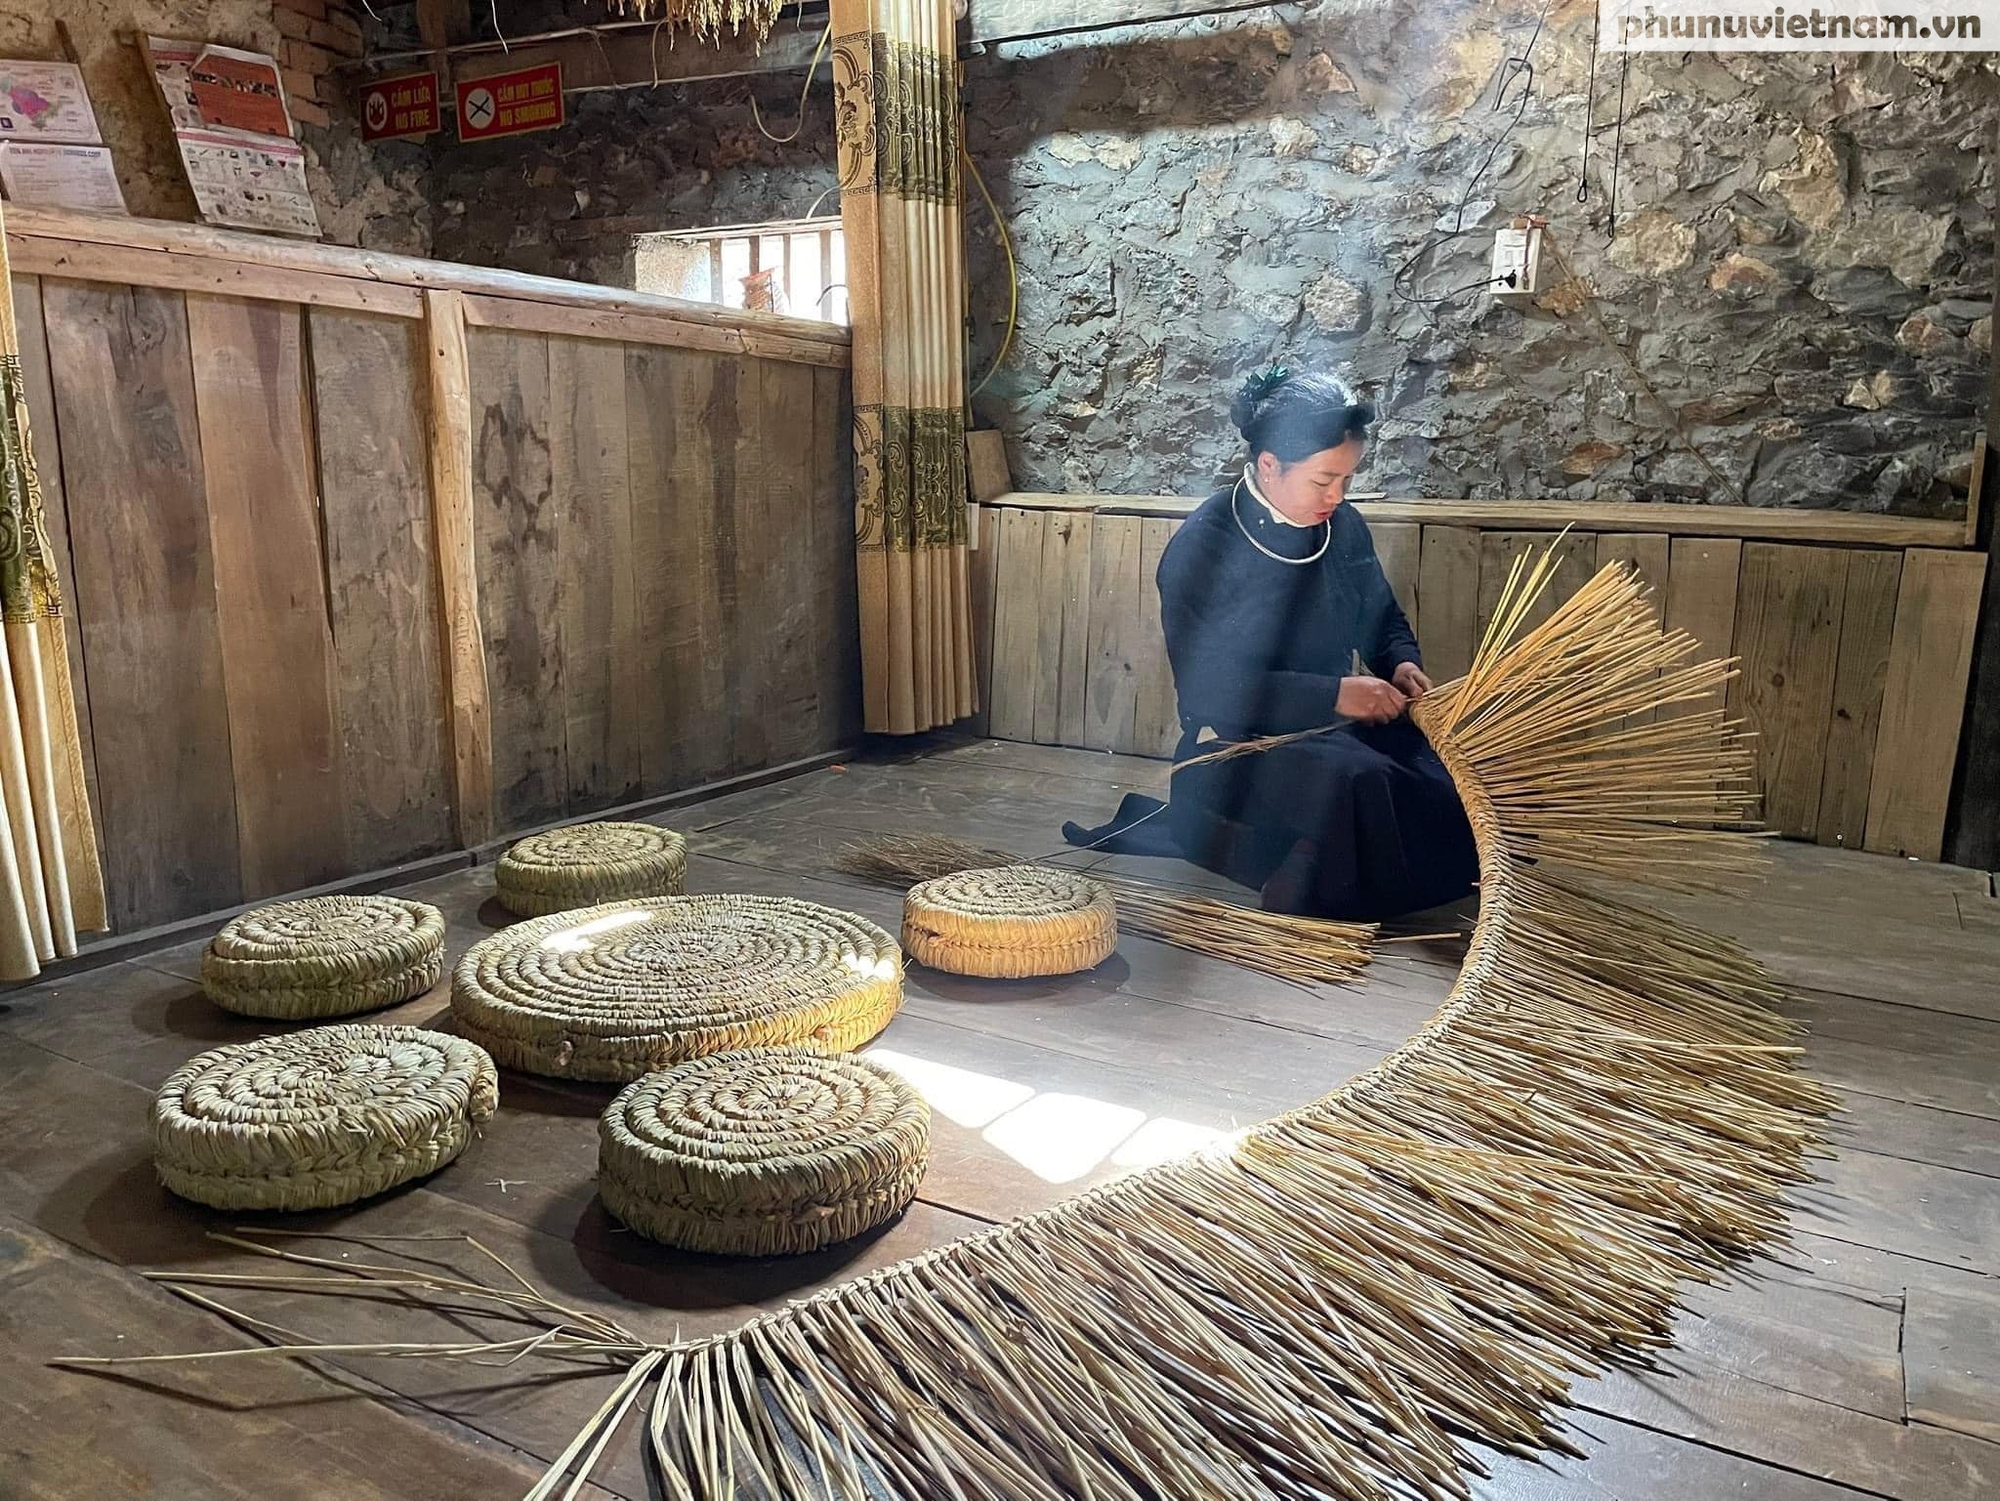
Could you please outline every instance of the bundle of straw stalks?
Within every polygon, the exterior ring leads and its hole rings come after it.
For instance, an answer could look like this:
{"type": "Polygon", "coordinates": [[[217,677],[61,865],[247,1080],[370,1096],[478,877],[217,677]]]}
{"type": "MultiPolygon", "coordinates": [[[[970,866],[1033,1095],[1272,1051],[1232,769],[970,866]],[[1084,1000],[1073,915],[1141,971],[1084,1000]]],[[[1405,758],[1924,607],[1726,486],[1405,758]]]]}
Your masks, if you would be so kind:
{"type": "Polygon", "coordinates": [[[714,43],[726,34],[734,37],[748,30],[759,43],[765,41],[783,9],[784,0],[607,0],[609,8],[640,21],[653,20],[660,26],[691,34],[700,41],[714,43]]]}
{"type": "Polygon", "coordinates": [[[1481,851],[1483,907],[1455,990],[1425,1029],[1368,1073],[1239,1137],[797,1303],[714,1338],[647,1346],[580,1316],[543,1311],[544,1328],[508,1349],[566,1345],[622,1364],[619,1386],[534,1494],[588,1473],[627,1409],[647,1400],[646,1439],[670,1497],[1048,1499],[1465,1497],[1476,1443],[1515,1455],[1566,1448],[1556,1416],[1572,1379],[1668,1344],[1677,1290],[1782,1230],[1786,1187],[1801,1180],[1830,1096],[1795,1072],[1795,1030],[1765,972],[1736,945],[1587,891],[1578,876],[1649,877],[1692,888],[1730,884],[1753,867],[1747,750],[1718,712],[1692,707],[1727,680],[1727,664],[1687,665],[1694,643],[1658,629],[1637,579],[1614,564],[1531,630],[1527,608],[1550,560],[1518,572],[1470,671],[1414,708],[1460,787],[1481,851]],[[1631,717],[1662,706],[1693,712],[1639,725],[1631,717]]]}
{"type": "MultiPolygon", "coordinates": [[[[1113,873],[1090,871],[1089,879],[1113,891],[1120,929],[1297,983],[1345,983],[1354,980],[1369,962],[1376,926],[1273,913],[1113,873]]],[[[838,870],[899,889],[960,871],[1032,863],[1029,858],[945,836],[893,834],[848,847],[834,860],[838,870]]]]}

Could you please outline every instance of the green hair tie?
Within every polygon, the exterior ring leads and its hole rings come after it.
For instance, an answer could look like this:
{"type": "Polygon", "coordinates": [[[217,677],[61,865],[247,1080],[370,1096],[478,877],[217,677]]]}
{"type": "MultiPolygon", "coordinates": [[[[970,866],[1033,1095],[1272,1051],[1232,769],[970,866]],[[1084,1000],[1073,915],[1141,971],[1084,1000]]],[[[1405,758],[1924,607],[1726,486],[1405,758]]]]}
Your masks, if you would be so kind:
{"type": "Polygon", "coordinates": [[[1274,363],[1269,369],[1250,376],[1246,384],[1247,393],[1254,400],[1262,400],[1287,382],[1292,374],[1288,367],[1274,363]]]}

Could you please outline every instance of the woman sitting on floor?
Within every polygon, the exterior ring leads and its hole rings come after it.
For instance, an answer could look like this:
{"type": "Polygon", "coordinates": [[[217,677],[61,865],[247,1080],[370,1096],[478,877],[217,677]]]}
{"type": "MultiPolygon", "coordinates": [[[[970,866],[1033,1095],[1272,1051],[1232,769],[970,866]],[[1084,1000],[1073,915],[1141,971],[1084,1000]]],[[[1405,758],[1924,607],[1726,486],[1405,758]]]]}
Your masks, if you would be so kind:
{"type": "MultiPolygon", "coordinates": [[[[1404,711],[1430,687],[1412,631],[1382,571],[1365,520],[1342,500],[1362,457],[1373,412],[1334,377],[1273,371],[1249,380],[1230,412],[1250,451],[1242,476],[1198,507],[1168,545],[1156,575],[1182,730],[1177,763],[1229,742],[1341,723],[1334,732],[1257,753],[1176,771],[1165,820],[1186,859],[1261,890],[1266,910],[1375,921],[1457,900],[1470,892],[1478,871],[1471,833],[1448,773],[1404,711]]],[[[1119,837],[1139,811],[1130,800],[1108,831],[1071,831],[1104,849],[1144,847],[1119,837]]]]}

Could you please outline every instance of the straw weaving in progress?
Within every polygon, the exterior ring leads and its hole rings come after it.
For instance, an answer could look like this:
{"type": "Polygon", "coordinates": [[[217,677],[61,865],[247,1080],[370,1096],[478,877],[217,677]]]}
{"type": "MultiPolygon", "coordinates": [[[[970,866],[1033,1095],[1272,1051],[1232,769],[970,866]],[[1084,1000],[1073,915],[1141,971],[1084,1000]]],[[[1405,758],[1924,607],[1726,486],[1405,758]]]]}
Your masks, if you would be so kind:
{"type": "Polygon", "coordinates": [[[915,961],[946,972],[984,977],[1013,978],[1067,974],[1095,967],[1113,952],[1117,939],[1117,913],[1110,893],[1102,884],[1062,869],[1030,864],[962,870],[919,883],[905,897],[902,934],[904,946],[915,961]]]}
{"type": "Polygon", "coordinates": [[[1706,888],[1753,873],[1746,749],[1719,708],[1639,723],[1646,709],[1693,704],[1728,678],[1727,664],[1686,665],[1694,643],[1661,631],[1631,571],[1610,567],[1533,630],[1521,626],[1542,578],[1516,578],[1468,675],[1417,706],[1462,792],[1482,849],[1482,914],[1454,992],[1428,1026],[1371,1072],[1214,1150],[1127,1177],[1049,1210],[891,1268],[710,1340],[632,1351],[632,1375],[601,1421],[613,1424],[656,1378],[647,1438],[675,1497],[1251,1498],[1464,1496],[1471,1441],[1522,1454],[1556,1444],[1567,1384],[1614,1356],[1668,1344],[1678,1287],[1778,1233],[1829,1095],[1796,1072],[1778,986],[1736,945],[1590,893],[1579,878],[1600,875],[1706,888]]]}
{"type": "Polygon", "coordinates": [[[496,896],[508,910],[522,917],[541,916],[614,901],[677,895],[685,889],[686,841],[679,833],[645,823],[594,822],[548,830],[519,840],[495,863],[496,896]]]}
{"type": "MultiPolygon", "coordinates": [[[[1525,625],[1549,564],[1513,578],[1467,675],[1425,697],[1413,710],[1459,786],[1481,850],[1481,915],[1451,996],[1423,1029],[1375,1067],[1321,1098],[1206,1149],[825,1291],[715,1336],[660,1345],[536,1297],[538,1334],[476,1349],[609,1358],[624,1378],[530,1495],[573,1494],[635,1406],[666,1493],[677,1498],[1120,1499],[1465,1497],[1478,1446],[1513,1455],[1565,1447],[1560,1414],[1571,1380],[1669,1343],[1680,1288],[1777,1235],[1831,1096],[1794,1070],[1796,1026],[1781,1014],[1782,991],[1739,946],[1589,890],[1590,878],[1640,879],[1685,889],[1724,887],[1756,873],[1746,747],[1717,706],[1727,663],[1690,664],[1691,639],[1662,632],[1632,571],[1609,566],[1539,625],[1525,625]]],[[[859,920],[749,911],[746,898],[687,898],[535,921],[486,942],[460,970],[461,1018],[477,1036],[526,1022],[520,1054],[543,1057],[566,1028],[595,1048],[578,1018],[648,985],[682,1016],[692,973],[745,994],[728,976],[782,972],[745,930],[838,933],[860,952],[859,920]],[[573,1012],[506,1009],[547,973],[598,986],[573,1012]],[[635,912],[604,950],[559,943],[635,912]],[[684,933],[687,966],[659,966],[684,933]]],[[[628,1090],[602,1127],[606,1202],[637,1226],[661,1199],[692,1212],[698,1196],[684,1165],[724,1136],[716,1115],[786,1113],[750,1062],[717,1063],[740,1105],[713,1106],[676,1071],[628,1090]]],[[[802,1129],[830,1097],[788,1079],[802,1129]]],[[[883,1128],[906,1167],[916,1140],[883,1128]]]]}
{"type": "Polygon", "coordinates": [[[355,1024],[322,1027],[203,1052],[174,1072],[157,1093],[151,1115],[155,1160],[161,1183],[177,1194],[218,1208],[299,1210],[347,1204],[432,1172],[458,1156],[476,1128],[498,1108],[498,1078],[492,1059],[477,1046],[446,1034],[410,1028],[355,1024]]]}
{"type": "Polygon", "coordinates": [[[638,1081],[619,1094],[600,1121],[599,1191],[609,1211],[630,1228],[655,1240],[690,1250],[753,1256],[809,1252],[856,1236],[900,1212],[914,1195],[928,1158],[929,1108],[906,1080],[864,1059],[797,1048],[760,1048],[695,1060],[638,1081]]]}
{"type": "Polygon", "coordinates": [[[228,921],[202,953],[203,991],[220,1007],[243,1015],[286,1020],[322,1019],[364,1012],[400,1003],[429,989],[443,976],[445,923],[436,907],[388,896],[337,896],[283,902],[254,910],[228,921]]]}
{"type": "Polygon", "coordinates": [[[469,949],[454,971],[451,1004],[459,1030],[488,1048],[504,1067],[572,1079],[622,1082],[709,1053],[765,1045],[803,1043],[838,1051],[857,1047],[881,1030],[902,1002],[901,952],[889,934],[861,918],[813,903],[778,897],[713,895],[612,903],[521,922],[469,949]]]}

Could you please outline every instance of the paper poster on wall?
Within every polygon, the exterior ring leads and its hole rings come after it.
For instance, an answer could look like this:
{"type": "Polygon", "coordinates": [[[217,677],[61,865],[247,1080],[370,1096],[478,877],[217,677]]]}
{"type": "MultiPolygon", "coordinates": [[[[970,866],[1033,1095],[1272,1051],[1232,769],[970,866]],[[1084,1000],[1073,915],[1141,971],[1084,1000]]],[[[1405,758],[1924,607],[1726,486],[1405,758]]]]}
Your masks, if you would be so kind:
{"type": "Polygon", "coordinates": [[[99,129],[80,70],[74,64],[23,60],[0,60],[0,139],[92,145],[100,143],[99,129]]]}
{"type": "Polygon", "coordinates": [[[202,129],[205,125],[199,101],[193,93],[190,76],[193,65],[203,49],[203,44],[148,36],[146,40],[146,50],[156,85],[168,109],[172,126],[176,132],[202,129]]]}
{"type": "Polygon", "coordinates": [[[10,141],[0,143],[0,188],[11,203],[117,213],[127,212],[108,148],[98,145],[10,141]]]}
{"type": "Polygon", "coordinates": [[[271,58],[196,42],[148,37],[145,45],[157,87],[169,111],[186,174],[204,222],[223,226],[316,237],[321,233],[306,181],[303,149],[292,139],[290,122],[271,58]],[[210,124],[210,113],[238,122],[249,121],[278,127],[273,132],[210,124]],[[274,78],[262,78],[260,67],[268,65],[274,78]]]}
{"type": "Polygon", "coordinates": [[[189,88],[206,127],[292,138],[295,131],[284,103],[277,62],[266,55],[208,44],[189,68],[189,88]]]}
{"type": "Polygon", "coordinates": [[[223,226],[316,237],[320,232],[306,180],[303,149],[294,142],[236,132],[182,132],[179,137],[182,158],[202,216],[207,222],[223,226]]]}

